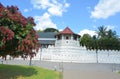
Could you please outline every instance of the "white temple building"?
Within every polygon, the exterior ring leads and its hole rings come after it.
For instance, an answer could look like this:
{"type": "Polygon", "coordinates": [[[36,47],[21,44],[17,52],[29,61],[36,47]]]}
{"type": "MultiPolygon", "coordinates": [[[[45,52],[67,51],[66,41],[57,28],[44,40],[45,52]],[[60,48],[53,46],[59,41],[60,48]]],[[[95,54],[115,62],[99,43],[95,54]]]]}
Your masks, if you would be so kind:
{"type": "Polygon", "coordinates": [[[34,60],[50,61],[59,62],[69,62],[86,63],[96,63],[97,61],[97,59],[99,63],[120,63],[120,51],[112,51],[102,50],[98,51],[98,59],[96,57],[96,52],[93,50],[86,50],[86,47],[79,46],[81,45],[79,43],[80,39],[80,35],[77,34],[73,32],[70,28],[66,27],[62,32],[58,33],[49,33],[51,32],[45,33],[40,33],[39,36],[41,38],[39,38],[41,45],[41,47],[39,51],[36,56],[35,58],[34,56],[34,60]]]}

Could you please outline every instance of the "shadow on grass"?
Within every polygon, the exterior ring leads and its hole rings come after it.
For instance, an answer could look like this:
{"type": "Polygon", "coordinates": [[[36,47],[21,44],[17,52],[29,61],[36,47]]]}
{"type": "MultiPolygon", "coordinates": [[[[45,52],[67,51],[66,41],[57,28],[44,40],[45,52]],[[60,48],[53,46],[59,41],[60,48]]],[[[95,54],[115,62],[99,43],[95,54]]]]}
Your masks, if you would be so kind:
{"type": "MultiPolygon", "coordinates": [[[[19,66],[15,65],[17,66],[13,65],[1,65],[0,63],[0,79],[17,79],[18,77],[27,77],[37,74],[37,72],[34,68],[27,66],[19,66]]],[[[22,78],[20,78],[20,79],[21,79],[22,78]]]]}

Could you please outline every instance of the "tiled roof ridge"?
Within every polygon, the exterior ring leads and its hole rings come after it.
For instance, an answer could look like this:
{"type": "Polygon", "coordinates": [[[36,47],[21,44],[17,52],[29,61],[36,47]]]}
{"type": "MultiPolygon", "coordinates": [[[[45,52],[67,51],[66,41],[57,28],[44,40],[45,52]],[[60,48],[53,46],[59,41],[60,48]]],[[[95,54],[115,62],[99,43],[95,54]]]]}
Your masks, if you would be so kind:
{"type": "Polygon", "coordinates": [[[67,27],[61,32],[59,33],[61,34],[74,34],[74,32],[68,27],[67,27]]]}

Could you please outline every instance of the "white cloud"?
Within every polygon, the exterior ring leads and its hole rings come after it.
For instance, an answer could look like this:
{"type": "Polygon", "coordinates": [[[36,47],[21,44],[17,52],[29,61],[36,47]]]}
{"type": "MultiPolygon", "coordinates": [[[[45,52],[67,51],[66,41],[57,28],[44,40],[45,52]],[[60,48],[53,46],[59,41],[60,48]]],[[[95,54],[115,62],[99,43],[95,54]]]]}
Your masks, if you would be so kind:
{"type": "Polygon", "coordinates": [[[49,7],[50,5],[50,1],[48,0],[31,0],[31,4],[32,3],[34,8],[41,9],[45,9],[49,7]]]}
{"type": "Polygon", "coordinates": [[[60,32],[64,30],[63,29],[59,29],[60,32]]]}
{"type": "Polygon", "coordinates": [[[30,11],[27,9],[22,10],[25,12],[26,12],[30,11]]]}
{"type": "Polygon", "coordinates": [[[92,36],[95,35],[97,35],[96,31],[85,29],[83,30],[81,30],[79,34],[79,35],[83,36],[84,34],[88,34],[92,36]]]}
{"type": "Polygon", "coordinates": [[[52,6],[48,8],[48,12],[52,15],[58,16],[62,16],[63,12],[64,12],[68,11],[65,9],[67,8],[71,5],[70,4],[65,2],[66,3],[62,3],[56,2],[55,4],[51,5],[52,6]]]}
{"type": "Polygon", "coordinates": [[[22,11],[27,12],[32,11],[32,8],[28,8],[30,9],[25,9],[22,11]]]}
{"type": "Polygon", "coordinates": [[[66,12],[68,7],[71,5],[65,1],[67,0],[31,0],[31,4],[32,3],[34,8],[46,11],[42,16],[37,16],[33,17],[35,18],[36,25],[35,29],[39,30],[40,28],[42,30],[49,27],[53,28],[57,28],[56,24],[52,22],[52,21],[51,17],[54,16],[62,16],[64,12],[66,12]]]}
{"type": "Polygon", "coordinates": [[[111,29],[112,30],[116,27],[111,25],[106,25],[108,31],[109,30],[111,29]]]}
{"type": "MultiPolygon", "coordinates": [[[[88,34],[92,36],[97,35],[98,35],[96,31],[91,30],[87,29],[82,29],[84,30],[81,30],[78,34],[82,36],[85,34],[88,34]]],[[[116,26],[110,25],[105,25],[106,28],[107,26],[107,31],[111,29],[113,30],[117,27],[116,26]]],[[[97,30],[99,28],[95,26],[92,27],[95,28],[97,30]]]]}
{"type": "Polygon", "coordinates": [[[53,28],[57,28],[56,24],[55,24],[51,21],[50,16],[48,13],[45,13],[41,16],[36,16],[34,17],[36,24],[35,29],[38,30],[43,30],[49,27],[53,28]]]}
{"type": "Polygon", "coordinates": [[[60,6],[61,5],[58,6],[54,5],[48,9],[48,11],[51,15],[58,16],[62,16],[63,11],[60,6]]]}
{"type": "Polygon", "coordinates": [[[105,19],[109,17],[110,16],[114,15],[119,12],[120,12],[120,1],[118,0],[99,0],[99,3],[95,6],[94,11],[91,12],[91,17],[93,18],[100,19],[101,18],[105,19]]]}
{"type": "Polygon", "coordinates": [[[38,9],[47,10],[51,15],[56,16],[62,16],[63,12],[64,12],[68,11],[66,9],[71,5],[64,0],[63,1],[53,0],[31,0],[31,2],[33,5],[33,7],[38,9]]]}

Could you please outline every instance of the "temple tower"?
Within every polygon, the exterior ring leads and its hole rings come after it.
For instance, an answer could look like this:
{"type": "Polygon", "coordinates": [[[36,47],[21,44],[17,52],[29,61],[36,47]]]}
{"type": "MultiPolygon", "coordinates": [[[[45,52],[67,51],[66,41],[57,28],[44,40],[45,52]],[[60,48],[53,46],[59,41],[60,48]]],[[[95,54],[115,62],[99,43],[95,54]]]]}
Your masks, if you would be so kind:
{"type": "Polygon", "coordinates": [[[79,43],[80,35],[76,34],[73,32],[72,31],[70,28],[66,27],[63,31],[55,35],[57,36],[55,36],[56,38],[55,46],[62,46],[60,47],[65,46],[63,47],[67,46],[72,47],[70,46],[74,47],[78,46],[76,47],[80,46],[79,43]]]}

